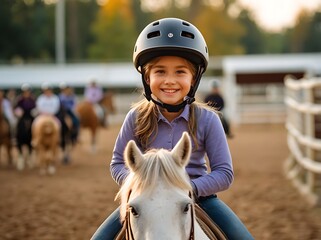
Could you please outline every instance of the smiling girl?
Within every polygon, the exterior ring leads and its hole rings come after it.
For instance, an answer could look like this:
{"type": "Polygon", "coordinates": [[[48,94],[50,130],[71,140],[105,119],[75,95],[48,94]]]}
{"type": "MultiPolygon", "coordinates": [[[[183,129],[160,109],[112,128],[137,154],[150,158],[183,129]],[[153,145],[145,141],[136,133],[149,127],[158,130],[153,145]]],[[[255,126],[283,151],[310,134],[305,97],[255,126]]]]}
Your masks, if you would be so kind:
{"type": "MultiPolygon", "coordinates": [[[[113,178],[119,185],[123,184],[129,172],[124,163],[123,154],[126,144],[133,139],[142,151],[154,148],[172,149],[180,139],[184,131],[188,132],[192,139],[193,150],[190,161],[186,168],[188,174],[190,178],[196,200],[201,207],[225,233],[228,239],[243,240],[254,239],[234,212],[218,198],[216,194],[229,188],[234,178],[231,157],[224,131],[218,114],[204,104],[195,102],[195,95],[202,75],[206,69],[208,62],[208,52],[205,40],[197,28],[191,24],[183,20],[175,18],[165,18],[149,24],[140,34],[135,45],[133,59],[136,69],[141,73],[145,99],[135,104],[126,116],[116,141],[110,166],[111,174],[113,178]],[[205,156],[208,157],[210,170],[208,173],[205,156]]],[[[91,239],[98,240],[114,239],[122,226],[119,217],[119,209],[116,209],[104,222],[91,239]]]]}

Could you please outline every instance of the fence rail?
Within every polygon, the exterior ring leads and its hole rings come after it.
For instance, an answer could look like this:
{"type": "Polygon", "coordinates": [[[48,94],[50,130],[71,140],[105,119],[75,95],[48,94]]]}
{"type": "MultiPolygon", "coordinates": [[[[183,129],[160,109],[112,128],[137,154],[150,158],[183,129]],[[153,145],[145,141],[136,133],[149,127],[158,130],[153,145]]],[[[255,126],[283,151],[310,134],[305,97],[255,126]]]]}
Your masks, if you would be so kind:
{"type": "Polygon", "coordinates": [[[289,152],[290,152],[285,164],[285,170],[287,177],[291,179],[294,184],[302,194],[304,194],[312,205],[321,206],[321,137],[320,133],[321,129],[321,78],[301,79],[294,79],[290,76],[285,77],[285,102],[287,109],[287,114],[286,127],[288,134],[288,141],[289,152]]]}

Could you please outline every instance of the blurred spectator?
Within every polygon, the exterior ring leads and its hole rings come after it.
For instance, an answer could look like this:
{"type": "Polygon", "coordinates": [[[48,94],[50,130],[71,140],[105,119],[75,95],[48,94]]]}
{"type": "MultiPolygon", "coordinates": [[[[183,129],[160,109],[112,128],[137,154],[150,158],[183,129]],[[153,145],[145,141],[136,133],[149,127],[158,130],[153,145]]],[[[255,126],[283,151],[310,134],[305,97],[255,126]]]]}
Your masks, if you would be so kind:
{"type": "Polygon", "coordinates": [[[208,104],[208,105],[212,107],[216,110],[220,112],[220,116],[221,120],[225,133],[229,138],[233,137],[230,130],[230,125],[228,121],[224,116],[223,110],[225,106],[224,105],[224,100],[220,90],[220,83],[218,80],[214,80],[212,83],[212,88],[210,93],[205,97],[204,102],[208,104]]]}

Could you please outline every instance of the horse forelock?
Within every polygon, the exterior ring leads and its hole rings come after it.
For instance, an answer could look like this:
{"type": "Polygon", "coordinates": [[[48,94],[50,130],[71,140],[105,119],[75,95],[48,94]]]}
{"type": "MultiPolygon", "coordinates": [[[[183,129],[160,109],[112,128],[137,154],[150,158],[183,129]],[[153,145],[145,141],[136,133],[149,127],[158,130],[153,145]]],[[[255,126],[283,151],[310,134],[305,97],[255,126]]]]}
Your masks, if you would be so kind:
{"type": "Polygon", "coordinates": [[[130,173],[125,181],[116,197],[120,197],[121,201],[121,215],[123,219],[126,209],[126,204],[130,193],[134,192],[139,194],[146,191],[149,195],[155,187],[161,182],[166,183],[169,187],[182,189],[188,191],[192,190],[189,179],[184,169],[177,165],[172,157],[171,153],[167,150],[163,149],[157,150],[153,149],[144,154],[144,160],[138,167],[135,172],[130,173]]]}

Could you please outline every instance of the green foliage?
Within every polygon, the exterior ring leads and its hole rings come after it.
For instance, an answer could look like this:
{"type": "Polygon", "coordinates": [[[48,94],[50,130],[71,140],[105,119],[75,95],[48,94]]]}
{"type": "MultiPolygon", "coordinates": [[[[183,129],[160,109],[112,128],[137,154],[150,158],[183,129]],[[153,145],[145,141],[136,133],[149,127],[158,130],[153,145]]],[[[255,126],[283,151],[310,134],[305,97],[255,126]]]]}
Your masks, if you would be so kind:
{"type": "Polygon", "coordinates": [[[195,25],[199,28],[207,42],[209,50],[210,55],[242,54],[246,51],[240,43],[241,37],[245,35],[245,30],[243,26],[238,22],[227,15],[226,12],[222,11],[219,9],[211,7],[204,7],[201,12],[199,16],[195,19],[195,25]]]}
{"type": "Polygon", "coordinates": [[[263,53],[265,49],[264,35],[258,26],[250,15],[250,14],[248,10],[242,10],[238,18],[239,21],[244,28],[245,30],[245,34],[241,37],[240,41],[241,45],[245,48],[245,53],[248,54],[254,54],[263,53]]]}
{"type": "Polygon", "coordinates": [[[84,1],[74,0],[66,0],[66,49],[66,56],[69,61],[80,61],[88,58],[87,49],[89,45],[93,43],[94,39],[90,31],[91,26],[96,17],[99,7],[95,1],[91,0],[84,1]]]}
{"type": "Polygon", "coordinates": [[[304,52],[321,52],[321,12],[316,12],[312,18],[308,27],[306,35],[306,40],[305,40],[303,48],[304,52]]]}
{"type": "Polygon", "coordinates": [[[89,48],[89,55],[91,59],[108,60],[130,60],[132,55],[133,47],[136,35],[135,26],[132,21],[132,14],[130,6],[127,0],[127,4],[123,4],[126,0],[121,1],[115,0],[110,0],[104,7],[100,9],[97,18],[92,27],[92,31],[95,38],[95,40],[89,48]]]}
{"type": "MultiPolygon", "coordinates": [[[[294,27],[279,33],[273,33],[265,32],[257,26],[249,10],[243,9],[237,17],[232,17],[228,14],[229,10],[239,0],[225,0],[221,1],[203,0],[189,0],[189,6],[182,6],[180,1],[171,0],[168,5],[156,12],[143,11],[141,5],[144,0],[109,0],[102,6],[98,5],[96,0],[65,0],[66,18],[66,61],[115,61],[131,61],[132,53],[136,38],[142,29],[149,23],[154,20],[165,17],[179,17],[191,22],[198,27],[203,34],[208,44],[210,55],[273,53],[306,52],[321,52],[321,12],[310,12],[302,11],[298,17],[294,27]]],[[[4,63],[22,61],[26,62],[45,61],[55,62],[55,4],[47,4],[45,0],[1,0],[0,15],[0,30],[2,34],[0,40],[0,62],[4,63]]]]}
{"type": "Polygon", "coordinates": [[[1,2],[0,15],[0,31],[4,33],[0,39],[0,59],[8,61],[8,60],[23,59],[28,61],[39,58],[48,59],[52,58],[54,49],[52,46],[54,45],[54,36],[52,35],[54,32],[53,8],[44,4],[41,0],[28,1],[14,0],[5,0],[1,2]]]}

